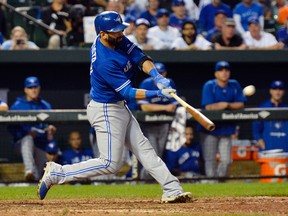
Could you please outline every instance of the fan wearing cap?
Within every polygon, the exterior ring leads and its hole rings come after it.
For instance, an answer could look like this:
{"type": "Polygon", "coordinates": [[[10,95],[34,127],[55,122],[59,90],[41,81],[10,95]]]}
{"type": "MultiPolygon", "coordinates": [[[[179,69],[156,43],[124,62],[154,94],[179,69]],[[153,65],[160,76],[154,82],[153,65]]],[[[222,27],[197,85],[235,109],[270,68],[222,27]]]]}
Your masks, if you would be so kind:
{"type": "Polygon", "coordinates": [[[170,18],[169,25],[176,28],[180,31],[184,21],[191,18],[187,15],[187,12],[185,6],[185,1],[183,0],[173,0],[172,9],[173,13],[170,16],[170,18]]]}
{"type": "Polygon", "coordinates": [[[231,18],[227,18],[223,24],[222,23],[221,33],[218,33],[220,34],[214,36],[211,40],[213,42],[215,50],[242,50],[247,48],[241,36],[242,35],[237,34],[235,28],[235,21],[231,18]]]}
{"type": "MultiPolygon", "coordinates": [[[[258,146],[260,147],[260,151],[265,150],[281,149],[285,152],[288,152],[288,121],[255,121],[252,126],[253,132],[253,137],[257,142],[258,146]]],[[[283,98],[285,93],[285,86],[282,80],[275,80],[270,84],[269,95],[270,93],[270,98],[261,104],[258,108],[279,108],[288,107],[288,104],[283,102],[283,98]]]]}
{"type": "Polygon", "coordinates": [[[274,50],[283,49],[285,45],[283,42],[278,42],[275,36],[272,34],[268,32],[261,30],[261,28],[259,20],[257,17],[250,17],[248,21],[249,27],[248,26],[248,30],[243,36],[243,38],[245,42],[249,49],[266,50],[274,50]]]}
{"type": "Polygon", "coordinates": [[[159,0],[147,0],[147,10],[143,12],[140,14],[139,18],[144,18],[149,21],[151,27],[158,25],[157,22],[157,14],[159,7],[159,0]]]}
{"type": "Polygon", "coordinates": [[[210,4],[208,4],[201,9],[198,23],[199,28],[199,32],[205,35],[210,29],[214,28],[214,17],[216,13],[220,10],[224,10],[227,16],[228,17],[232,17],[232,11],[230,7],[226,4],[225,4],[220,0],[212,0],[210,4]]]}
{"type": "Polygon", "coordinates": [[[242,2],[239,2],[235,7],[233,11],[233,19],[235,20],[237,32],[242,35],[247,31],[248,31],[248,19],[251,17],[257,17],[259,20],[259,22],[262,30],[264,27],[264,14],[262,6],[257,2],[252,0],[242,0],[242,2]]]}
{"type": "MultiPolygon", "coordinates": [[[[169,123],[144,123],[140,125],[144,134],[150,141],[157,155],[162,158],[165,147],[168,134],[169,130],[169,123]]],[[[163,112],[174,113],[176,109],[178,102],[174,99],[154,97],[144,100],[139,100],[138,103],[142,111],[155,113],[159,112],[163,112]]],[[[139,88],[150,90],[157,90],[157,85],[153,79],[150,77],[145,79],[140,83],[139,88]]],[[[155,66],[158,71],[163,77],[167,77],[167,72],[166,68],[164,64],[160,62],[155,62],[155,66]]],[[[172,87],[176,89],[175,82],[171,79],[169,79],[172,87]]],[[[146,178],[148,177],[145,172],[142,172],[142,178],[146,178]]]]}
{"type": "MultiPolygon", "coordinates": [[[[47,143],[52,140],[53,140],[56,130],[55,126],[41,123],[36,123],[30,124],[27,123],[23,124],[10,126],[9,130],[12,134],[15,142],[20,144],[22,157],[24,165],[25,173],[25,179],[28,181],[32,181],[39,180],[44,166],[46,161],[45,151],[47,143]]],[[[18,97],[9,110],[50,110],[51,106],[48,102],[40,97],[40,83],[38,78],[34,76],[30,76],[25,79],[24,84],[24,91],[25,95],[21,97],[18,97]]]]}
{"type": "Polygon", "coordinates": [[[219,10],[215,13],[214,20],[214,28],[210,29],[207,33],[205,37],[208,41],[212,41],[212,37],[213,39],[217,34],[221,33],[222,29],[222,27],[227,18],[227,15],[225,11],[223,10],[219,10]]]}
{"type": "Polygon", "coordinates": [[[196,25],[193,21],[189,20],[185,20],[183,24],[181,30],[182,36],[175,39],[171,45],[171,49],[176,50],[208,50],[212,49],[212,43],[206,40],[202,35],[197,33],[197,29],[196,25]]]}
{"type": "MultiPolygon", "coordinates": [[[[203,153],[203,157],[205,164],[205,173],[207,177],[222,177],[227,176],[228,168],[232,161],[232,140],[231,135],[235,133],[236,125],[234,122],[217,122],[217,126],[215,130],[211,132],[207,131],[200,124],[198,128],[200,132],[200,140],[203,153]],[[217,152],[219,152],[220,158],[217,164],[216,157],[217,152]]],[[[238,81],[234,79],[230,79],[231,71],[230,64],[225,61],[220,61],[216,63],[214,75],[216,79],[211,79],[204,83],[202,91],[202,96],[201,107],[205,110],[236,110],[243,109],[246,98],[243,94],[242,88],[238,81]]]]}
{"type": "Polygon", "coordinates": [[[180,33],[177,28],[175,28],[171,26],[169,26],[169,22],[170,18],[169,19],[170,14],[169,11],[163,8],[162,8],[158,10],[157,15],[157,21],[158,25],[153,27],[149,28],[148,33],[148,37],[156,37],[160,39],[165,46],[165,49],[170,49],[172,43],[179,35],[180,37],[180,33]]]}
{"type": "Polygon", "coordinates": [[[134,34],[132,35],[128,35],[127,38],[137,45],[140,49],[145,50],[158,50],[163,49],[165,48],[163,42],[161,41],[156,37],[152,37],[152,38],[147,36],[148,30],[150,26],[150,25],[149,21],[143,18],[138,18],[135,23],[135,27],[134,34]]]}

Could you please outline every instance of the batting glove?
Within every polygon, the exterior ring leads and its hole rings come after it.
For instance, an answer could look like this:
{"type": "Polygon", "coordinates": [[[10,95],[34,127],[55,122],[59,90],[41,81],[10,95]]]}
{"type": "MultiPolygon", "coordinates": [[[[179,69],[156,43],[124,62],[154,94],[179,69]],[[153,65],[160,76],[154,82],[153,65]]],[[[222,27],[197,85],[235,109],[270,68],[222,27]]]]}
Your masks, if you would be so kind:
{"type": "Polygon", "coordinates": [[[156,83],[158,88],[160,89],[171,88],[170,80],[166,78],[165,78],[160,74],[158,72],[156,68],[153,68],[149,73],[150,76],[153,77],[153,78],[156,83]]]}
{"type": "Polygon", "coordinates": [[[158,97],[163,97],[172,98],[171,94],[169,93],[176,93],[176,90],[171,88],[165,88],[167,89],[158,90],[157,93],[158,97]]]}

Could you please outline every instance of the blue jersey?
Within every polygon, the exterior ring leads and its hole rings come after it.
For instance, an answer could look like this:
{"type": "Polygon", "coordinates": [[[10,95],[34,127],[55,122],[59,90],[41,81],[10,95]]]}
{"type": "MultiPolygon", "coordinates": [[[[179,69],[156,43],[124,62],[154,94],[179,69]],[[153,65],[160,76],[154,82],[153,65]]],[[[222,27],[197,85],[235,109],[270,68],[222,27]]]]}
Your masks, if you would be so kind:
{"type": "Polygon", "coordinates": [[[165,162],[168,169],[172,172],[174,171],[172,170],[177,170],[183,172],[187,172],[191,171],[196,173],[200,173],[200,162],[202,157],[201,156],[201,149],[199,144],[194,144],[190,147],[187,147],[183,146],[178,150],[175,152],[168,150],[166,151],[165,156],[165,162]]]}
{"type": "Polygon", "coordinates": [[[94,158],[93,153],[91,149],[85,149],[77,151],[77,150],[72,149],[68,149],[63,151],[61,157],[63,165],[70,164],[72,164],[82,162],[94,158]]]}
{"type": "MultiPolygon", "coordinates": [[[[265,143],[265,150],[282,149],[286,152],[288,152],[288,121],[256,121],[252,123],[253,132],[253,136],[255,140],[263,139],[265,143]]],[[[272,100],[268,100],[259,106],[261,108],[273,108],[277,107],[270,101],[272,100]]],[[[280,103],[278,107],[288,107],[288,105],[283,103],[280,103]]]]}
{"type": "Polygon", "coordinates": [[[281,27],[277,32],[276,36],[278,41],[280,41],[284,43],[286,48],[288,47],[288,36],[287,27],[285,26],[286,27],[281,27]]]}
{"type": "MultiPolygon", "coordinates": [[[[217,79],[213,79],[206,82],[203,87],[202,96],[202,100],[201,105],[202,109],[205,109],[205,106],[211,104],[219,102],[246,102],[246,98],[243,93],[243,91],[238,81],[232,79],[228,80],[228,85],[224,87],[220,87],[217,83],[217,79]]],[[[214,131],[210,132],[209,133],[213,135],[224,136],[228,136],[234,134],[236,127],[234,123],[226,122],[217,122],[216,124],[216,128],[214,131]]],[[[202,126],[199,126],[200,131],[204,132],[208,132],[202,126]]]]}
{"type": "Polygon", "coordinates": [[[135,74],[135,69],[138,65],[139,61],[145,56],[143,52],[134,44],[128,40],[124,35],[121,46],[122,49],[111,49],[104,46],[100,41],[100,37],[96,38],[91,48],[90,54],[91,60],[90,73],[91,79],[90,80],[91,86],[90,95],[93,100],[97,102],[104,103],[111,103],[123,100],[125,99],[119,93],[122,89],[131,84],[131,80],[135,74]]]}
{"type": "Polygon", "coordinates": [[[169,25],[176,28],[180,31],[181,31],[182,26],[185,20],[189,19],[188,18],[187,16],[182,19],[177,18],[175,15],[176,14],[171,14],[170,16],[169,25]]]}
{"type": "Polygon", "coordinates": [[[153,15],[148,12],[150,11],[145,11],[138,17],[140,18],[144,18],[149,21],[150,25],[150,27],[156,26],[158,25],[156,16],[153,15]]]}
{"type": "Polygon", "coordinates": [[[198,24],[199,22],[199,27],[200,33],[204,31],[206,31],[206,32],[213,28],[214,28],[214,20],[215,14],[220,10],[224,10],[227,15],[227,17],[232,17],[232,12],[229,6],[223,3],[219,3],[221,4],[217,7],[213,6],[212,3],[203,7],[200,13],[198,24]]]}
{"type": "MultiPolygon", "coordinates": [[[[17,141],[27,135],[29,131],[33,130],[36,132],[35,145],[40,148],[44,150],[46,146],[47,142],[47,136],[44,132],[43,129],[47,128],[48,124],[37,123],[33,124],[29,123],[29,124],[24,123],[26,124],[17,125],[13,125],[9,127],[9,131],[11,132],[13,136],[15,141],[17,141]]],[[[51,105],[46,101],[40,98],[36,101],[27,101],[25,96],[21,97],[19,97],[10,108],[10,110],[49,110],[51,109],[51,105]]]]}
{"type": "MultiPolygon", "coordinates": [[[[160,97],[155,97],[144,100],[140,100],[139,99],[138,104],[146,104],[150,103],[157,104],[161,104],[165,105],[173,103],[178,104],[176,100],[172,98],[160,97]]],[[[139,86],[140,89],[153,90],[159,90],[159,89],[156,85],[154,79],[151,77],[144,79],[139,86]]],[[[170,81],[171,87],[174,89],[176,89],[175,82],[174,84],[173,80],[169,79],[170,81]]]]}
{"type": "Polygon", "coordinates": [[[241,2],[236,5],[233,12],[235,14],[240,15],[241,19],[241,24],[244,30],[247,31],[248,31],[248,21],[250,17],[256,17],[259,19],[260,16],[263,16],[263,10],[262,6],[258,3],[253,2],[251,6],[252,7],[247,7],[241,2]]]}

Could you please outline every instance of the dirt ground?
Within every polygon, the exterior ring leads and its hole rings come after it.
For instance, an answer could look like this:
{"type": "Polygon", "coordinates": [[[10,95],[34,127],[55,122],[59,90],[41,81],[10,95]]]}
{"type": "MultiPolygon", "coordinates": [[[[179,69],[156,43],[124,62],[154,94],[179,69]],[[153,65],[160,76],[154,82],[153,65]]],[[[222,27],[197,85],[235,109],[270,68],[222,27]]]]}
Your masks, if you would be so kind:
{"type": "Polygon", "coordinates": [[[135,215],[139,216],[148,215],[172,215],[176,216],[185,215],[264,215],[288,215],[288,197],[239,197],[237,198],[205,198],[193,199],[193,202],[180,204],[160,204],[159,200],[153,199],[70,199],[63,199],[59,200],[55,199],[49,199],[41,201],[35,200],[0,201],[0,216],[22,216],[26,215],[33,216],[57,216],[76,215],[95,216],[106,215],[110,216],[135,215]]]}

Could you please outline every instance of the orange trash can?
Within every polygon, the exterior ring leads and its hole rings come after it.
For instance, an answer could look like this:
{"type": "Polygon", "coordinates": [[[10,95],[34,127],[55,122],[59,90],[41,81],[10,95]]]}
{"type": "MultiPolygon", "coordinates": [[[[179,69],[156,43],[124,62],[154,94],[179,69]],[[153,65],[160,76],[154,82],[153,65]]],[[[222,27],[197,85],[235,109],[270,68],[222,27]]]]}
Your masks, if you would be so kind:
{"type": "MultiPolygon", "coordinates": [[[[269,153],[264,154],[259,153],[258,156],[257,162],[260,163],[260,172],[261,176],[272,176],[277,175],[275,176],[287,175],[288,173],[288,153],[281,151],[273,150],[269,151],[271,152],[267,151],[269,153]]],[[[288,180],[285,178],[262,178],[261,181],[262,183],[271,182],[283,182],[288,180]]]]}

